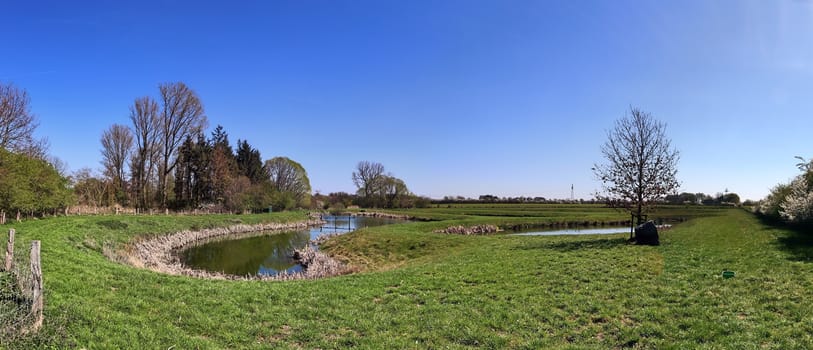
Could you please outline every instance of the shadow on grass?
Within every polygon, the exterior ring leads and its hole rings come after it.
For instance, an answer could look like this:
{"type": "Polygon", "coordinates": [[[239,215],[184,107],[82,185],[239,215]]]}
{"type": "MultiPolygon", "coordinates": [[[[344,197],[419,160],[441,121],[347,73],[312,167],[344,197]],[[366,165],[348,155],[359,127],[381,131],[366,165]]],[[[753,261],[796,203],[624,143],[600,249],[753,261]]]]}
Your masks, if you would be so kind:
{"type": "Polygon", "coordinates": [[[781,229],[787,233],[777,237],[777,242],[778,248],[790,254],[789,260],[805,262],[813,262],[813,224],[797,225],[788,224],[778,220],[763,216],[758,216],[762,224],[767,227],[781,229]]]}
{"type": "Polygon", "coordinates": [[[514,249],[527,250],[546,249],[564,252],[589,249],[607,249],[629,244],[628,243],[626,238],[600,238],[598,239],[564,240],[562,241],[543,241],[529,242],[525,244],[517,247],[514,249]]]}

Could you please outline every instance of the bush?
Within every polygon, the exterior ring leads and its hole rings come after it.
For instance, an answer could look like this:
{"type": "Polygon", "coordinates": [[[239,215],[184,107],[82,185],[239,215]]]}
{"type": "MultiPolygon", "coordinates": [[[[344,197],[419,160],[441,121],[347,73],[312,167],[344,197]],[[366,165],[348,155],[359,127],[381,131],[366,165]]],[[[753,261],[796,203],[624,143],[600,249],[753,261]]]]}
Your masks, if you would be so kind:
{"type": "Polygon", "coordinates": [[[784,202],[780,204],[781,209],[779,213],[784,220],[794,223],[801,223],[810,221],[813,217],[813,192],[809,190],[811,189],[805,176],[799,176],[790,183],[789,192],[785,197],[784,202]]]}
{"type": "Polygon", "coordinates": [[[755,208],[755,212],[763,215],[769,218],[777,219],[796,224],[813,222],[813,163],[804,162],[796,165],[804,172],[798,175],[788,184],[780,184],[774,187],[769,195],[755,208]]]}
{"type": "Polygon", "coordinates": [[[768,196],[763,200],[757,208],[758,213],[767,217],[778,219],[780,216],[780,211],[782,210],[782,206],[785,202],[787,197],[790,193],[791,189],[790,185],[786,184],[778,184],[773,188],[768,196]]]}

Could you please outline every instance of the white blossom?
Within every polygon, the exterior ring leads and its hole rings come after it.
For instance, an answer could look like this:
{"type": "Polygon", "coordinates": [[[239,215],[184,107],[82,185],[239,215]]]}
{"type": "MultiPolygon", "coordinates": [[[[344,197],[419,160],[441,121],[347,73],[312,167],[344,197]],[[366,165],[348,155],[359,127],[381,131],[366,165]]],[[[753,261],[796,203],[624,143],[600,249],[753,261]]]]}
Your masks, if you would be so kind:
{"type": "Polygon", "coordinates": [[[803,222],[813,219],[813,192],[809,191],[808,183],[803,175],[799,175],[790,184],[791,190],[781,205],[780,215],[786,220],[790,222],[803,222]]]}

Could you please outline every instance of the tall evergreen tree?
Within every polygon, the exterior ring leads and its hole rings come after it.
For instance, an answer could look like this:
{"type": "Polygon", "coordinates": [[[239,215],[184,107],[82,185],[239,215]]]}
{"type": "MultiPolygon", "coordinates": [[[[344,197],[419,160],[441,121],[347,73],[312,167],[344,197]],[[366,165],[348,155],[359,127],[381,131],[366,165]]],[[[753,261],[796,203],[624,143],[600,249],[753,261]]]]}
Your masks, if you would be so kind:
{"type": "Polygon", "coordinates": [[[247,177],[253,185],[261,182],[265,179],[265,174],[263,170],[263,164],[260,153],[257,149],[254,149],[246,140],[238,141],[238,146],[236,154],[236,162],[238,169],[238,173],[247,177]]]}
{"type": "Polygon", "coordinates": [[[196,207],[204,203],[213,202],[211,161],[212,157],[212,148],[202,134],[198,134],[196,142],[191,136],[188,136],[178,149],[177,156],[175,174],[175,207],[196,207]]]}
{"type": "Polygon", "coordinates": [[[210,161],[210,165],[212,189],[212,198],[214,203],[221,204],[225,204],[227,191],[237,175],[237,167],[234,153],[228,139],[228,134],[224,131],[222,126],[218,125],[212,134],[210,142],[212,146],[212,153],[210,161]]]}

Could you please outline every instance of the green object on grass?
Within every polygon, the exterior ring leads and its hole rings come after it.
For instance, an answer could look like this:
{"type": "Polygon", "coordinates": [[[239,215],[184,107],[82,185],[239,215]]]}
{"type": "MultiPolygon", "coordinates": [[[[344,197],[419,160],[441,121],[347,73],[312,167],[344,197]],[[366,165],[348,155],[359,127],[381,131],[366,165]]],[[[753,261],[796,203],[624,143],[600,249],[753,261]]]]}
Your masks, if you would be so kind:
{"type": "Polygon", "coordinates": [[[735,276],[735,272],[726,270],[722,272],[722,277],[726,279],[731,278],[735,276]]]}

